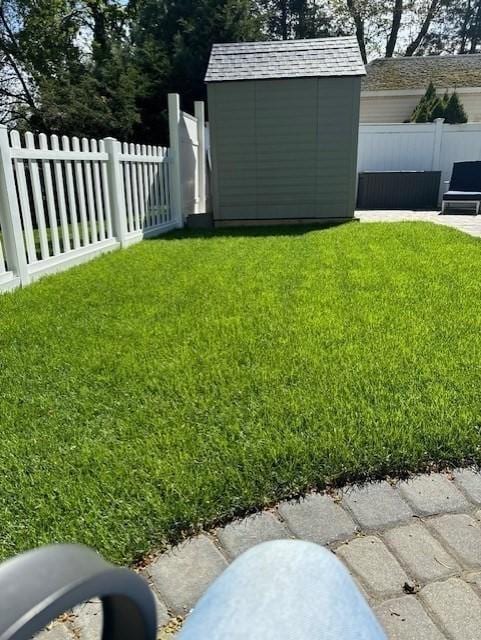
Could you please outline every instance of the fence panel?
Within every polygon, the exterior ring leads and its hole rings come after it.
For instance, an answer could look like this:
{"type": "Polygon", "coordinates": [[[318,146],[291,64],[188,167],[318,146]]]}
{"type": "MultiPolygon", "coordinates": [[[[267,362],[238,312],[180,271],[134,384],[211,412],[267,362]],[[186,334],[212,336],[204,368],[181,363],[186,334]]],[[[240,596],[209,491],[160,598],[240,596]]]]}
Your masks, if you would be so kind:
{"type": "Polygon", "coordinates": [[[8,290],[14,288],[20,284],[19,279],[15,277],[15,275],[9,268],[7,264],[3,243],[2,229],[0,225],[0,292],[8,290]]]}
{"type": "Polygon", "coordinates": [[[82,260],[84,256],[109,249],[118,244],[112,234],[109,208],[104,205],[108,200],[105,166],[108,158],[103,146],[83,138],[81,147],[77,138],[62,138],[62,150],[59,145],[58,137],[40,134],[37,141],[30,131],[25,134],[23,147],[18,131],[12,131],[10,135],[11,155],[16,186],[16,195],[20,211],[29,275],[34,279],[41,275],[82,260]]]}
{"type": "Polygon", "coordinates": [[[458,161],[481,160],[481,123],[470,123],[458,125],[450,125],[438,120],[434,123],[418,124],[407,123],[403,124],[361,124],[359,128],[358,171],[442,171],[439,201],[445,188],[444,182],[450,179],[453,163],[458,161]]]}
{"type": "Polygon", "coordinates": [[[441,142],[440,163],[440,168],[442,172],[441,182],[449,180],[451,175],[453,163],[459,161],[473,161],[481,160],[481,124],[474,123],[462,125],[445,125],[441,142]]]}
{"type": "Polygon", "coordinates": [[[203,105],[196,103],[196,118],[180,112],[178,94],[170,94],[169,99],[169,131],[171,139],[171,150],[158,146],[121,143],[114,139],[96,140],[40,135],[28,132],[22,137],[15,129],[9,133],[5,126],[0,126],[0,292],[28,283],[45,274],[61,270],[85,261],[103,252],[122,247],[146,237],[160,234],[183,225],[183,214],[198,212],[199,193],[205,193],[198,181],[203,180],[197,159],[199,143],[198,127],[203,126],[203,105]],[[188,183],[185,187],[187,207],[183,210],[182,199],[180,139],[183,134],[184,155],[189,154],[195,161],[186,164],[184,174],[188,183]]]}
{"type": "Polygon", "coordinates": [[[359,132],[358,157],[358,171],[399,171],[406,170],[419,171],[432,169],[435,128],[435,124],[371,124],[369,125],[360,125],[359,132]]]}
{"type": "Polygon", "coordinates": [[[182,192],[182,206],[184,215],[193,214],[197,212],[197,204],[199,199],[198,186],[196,178],[199,161],[199,149],[197,127],[197,119],[189,114],[181,112],[180,117],[179,135],[180,151],[181,176],[182,192]]]}
{"type": "Polygon", "coordinates": [[[127,233],[133,239],[139,236],[152,235],[162,230],[166,230],[175,226],[172,211],[169,205],[169,164],[166,148],[154,146],[138,145],[123,143],[119,157],[122,167],[121,173],[124,186],[124,197],[127,220],[127,233]]]}
{"type": "Polygon", "coordinates": [[[4,256],[2,239],[1,227],[0,229],[0,278],[7,272],[7,268],[6,261],[4,256]]]}

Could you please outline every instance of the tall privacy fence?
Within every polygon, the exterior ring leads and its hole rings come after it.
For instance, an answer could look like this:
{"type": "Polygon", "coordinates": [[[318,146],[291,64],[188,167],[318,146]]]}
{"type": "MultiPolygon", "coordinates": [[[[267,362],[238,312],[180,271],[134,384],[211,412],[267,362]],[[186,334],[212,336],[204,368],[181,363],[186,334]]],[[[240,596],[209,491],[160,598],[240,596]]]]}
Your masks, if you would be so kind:
{"type": "Polygon", "coordinates": [[[23,135],[0,126],[0,291],[26,285],[43,275],[67,268],[107,251],[127,246],[146,237],[158,235],[183,226],[185,214],[205,211],[205,169],[204,114],[203,103],[196,103],[196,118],[180,111],[178,95],[172,93],[169,97],[170,148],[148,145],[122,143],[112,138],[96,140],[40,135],[36,139],[31,132],[23,135]]]}
{"type": "Polygon", "coordinates": [[[420,124],[407,123],[399,124],[361,124],[359,128],[358,172],[371,171],[441,171],[440,200],[444,187],[444,182],[450,179],[453,163],[459,161],[481,160],[481,123],[473,123],[454,125],[446,124],[441,118],[432,123],[420,124]]]}

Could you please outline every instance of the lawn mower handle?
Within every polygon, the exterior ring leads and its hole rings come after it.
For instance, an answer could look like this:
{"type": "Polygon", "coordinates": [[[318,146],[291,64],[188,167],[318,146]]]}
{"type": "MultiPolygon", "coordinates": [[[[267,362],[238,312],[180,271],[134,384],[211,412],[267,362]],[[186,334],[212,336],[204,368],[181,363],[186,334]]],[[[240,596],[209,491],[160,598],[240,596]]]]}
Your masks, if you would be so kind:
{"type": "Polygon", "coordinates": [[[145,580],[134,572],[124,568],[119,568],[107,562],[91,549],[80,545],[59,544],[43,547],[12,558],[0,565],[0,640],[28,640],[59,615],[79,604],[95,597],[101,598],[103,610],[103,625],[102,640],[156,640],[156,611],[154,598],[145,580]]]}

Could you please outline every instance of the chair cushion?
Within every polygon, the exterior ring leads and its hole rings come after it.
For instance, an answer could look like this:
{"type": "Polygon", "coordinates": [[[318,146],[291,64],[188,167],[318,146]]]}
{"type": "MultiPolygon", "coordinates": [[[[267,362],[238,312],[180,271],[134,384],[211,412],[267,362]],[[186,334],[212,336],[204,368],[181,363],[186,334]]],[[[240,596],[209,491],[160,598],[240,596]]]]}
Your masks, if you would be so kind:
{"type": "Polygon", "coordinates": [[[448,201],[476,201],[481,200],[481,192],[456,191],[450,190],[443,194],[443,200],[448,201]]]}
{"type": "Polygon", "coordinates": [[[462,162],[455,162],[453,165],[453,169],[449,188],[453,191],[463,191],[476,192],[481,191],[481,161],[466,161],[462,162]]]}

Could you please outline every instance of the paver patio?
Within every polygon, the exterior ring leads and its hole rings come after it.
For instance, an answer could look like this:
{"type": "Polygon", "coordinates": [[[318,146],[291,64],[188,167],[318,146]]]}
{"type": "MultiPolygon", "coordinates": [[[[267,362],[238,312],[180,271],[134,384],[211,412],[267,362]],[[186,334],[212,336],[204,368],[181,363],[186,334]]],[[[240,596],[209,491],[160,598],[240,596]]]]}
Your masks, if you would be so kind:
{"type": "MultiPolygon", "coordinates": [[[[173,637],[169,629],[175,630],[210,583],[238,555],[255,544],[278,538],[299,538],[313,541],[328,547],[345,563],[392,640],[424,639],[475,640],[481,637],[481,473],[466,469],[418,476],[408,480],[372,483],[327,494],[312,494],[302,499],[283,502],[274,508],[244,518],[212,531],[202,533],[162,554],[148,564],[142,571],[152,588],[158,601],[159,633],[161,638],[173,637]]],[[[88,603],[67,619],[42,634],[42,640],[72,640],[76,637],[91,639],[99,637],[101,614],[97,603],[88,603]]]]}

